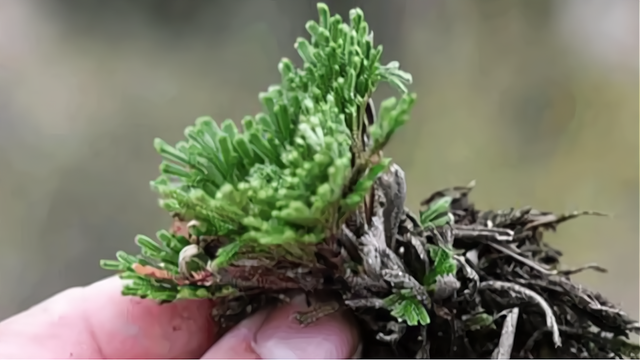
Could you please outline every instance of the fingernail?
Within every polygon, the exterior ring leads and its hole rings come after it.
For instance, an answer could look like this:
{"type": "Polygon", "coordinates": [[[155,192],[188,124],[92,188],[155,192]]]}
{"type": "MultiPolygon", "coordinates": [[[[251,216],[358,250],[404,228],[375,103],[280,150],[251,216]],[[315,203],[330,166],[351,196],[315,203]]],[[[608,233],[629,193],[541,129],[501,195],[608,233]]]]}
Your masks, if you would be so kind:
{"type": "Polygon", "coordinates": [[[202,359],[259,359],[260,357],[253,349],[252,344],[256,333],[263,324],[270,310],[264,309],[239,323],[230,330],[205,353],[202,359]]]}
{"type": "Polygon", "coordinates": [[[361,342],[359,342],[355,352],[354,352],[350,358],[351,359],[358,359],[362,358],[362,350],[363,346],[361,342]]]}
{"type": "Polygon", "coordinates": [[[351,358],[356,354],[358,346],[358,333],[349,315],[339,312],[326,316],[303,328],[292,316],[296,312],[308,310],[304,295],[300,295],[293,298],[291,303],[281,306],[268,315],[255,337],[253,348],[262,359],[340,359],[351,358]]]}

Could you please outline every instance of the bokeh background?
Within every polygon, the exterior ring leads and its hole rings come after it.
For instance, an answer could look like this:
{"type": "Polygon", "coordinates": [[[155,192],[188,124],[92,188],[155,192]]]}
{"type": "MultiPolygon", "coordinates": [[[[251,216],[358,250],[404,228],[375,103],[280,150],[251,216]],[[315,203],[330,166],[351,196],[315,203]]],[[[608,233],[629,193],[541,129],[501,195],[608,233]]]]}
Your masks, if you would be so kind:
{"type": "MultiPolygon", "coordinates": [[[[151,144],[154,136],[178,142],[184,127],[201,115],[237,119],[260,111],[257,94],[279,79],[276,65],[281,56],[297,58],[292,46],[308,19],[315,18],[315,1],[270,0],[0,0],[0,320],[65,288],[89,283],[109,275],[98,267],[98,259],[111,258],[117,250],[136,251],[132,240],[137,233],[152,234],[168,225],[169,217],[159,208],[147,182],[157,176],[159,160],[151,144]]],[[[414,76],[418,101],[411,121],[393,141],[388,152],[407,172],[410,206],[416,209],[420,200],[434,190],[477,180],[474,201],[483,208],[531,205],[552,211],[599,210],[613,214],[614,218],[585,218],[564,224],[550,242],[565,251],[567,264],[575,266],[594,261],[610,269],[610,274],[584,273],[578,280],[604,293],[637,318],[639,289],[638,0],[380,0],[328,1],[333,11],[346,15],[352,6],[361,6],[385,51],[384,61],[397,60],[414,76]]],[[[391,90],[382,87],[378,97],[391,96],[391,90]]]]}

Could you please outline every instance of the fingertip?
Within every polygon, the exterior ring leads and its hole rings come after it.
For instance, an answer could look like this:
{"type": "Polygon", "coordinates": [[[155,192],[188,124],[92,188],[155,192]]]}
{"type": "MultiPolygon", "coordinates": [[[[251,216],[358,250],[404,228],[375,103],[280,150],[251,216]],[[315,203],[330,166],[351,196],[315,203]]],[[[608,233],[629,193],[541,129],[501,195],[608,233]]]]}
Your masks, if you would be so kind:
{"type": "Polygon", "coordinates": [[[205,359],[260,359],[261,357],[256,352],[253,347],[254,337],[263,324],[271,309],[264,309],[252,315],[235,326],[230,330],[207,351],[202,358],[205,359]]]}
{"type": "Polygon", "coordinates": [[[361,348],[359,337],[355,324],[349,314],[338,312],[327,316],[304,328],[291,316],[296,312],[306,310],[305,303],[295,297],[292,303],[283,305],[273,310],[269,309],[260,311],[241,322],[223,336],[202,358],[207,359],[332,359],[358,358],[361,348]]]}
{"type": "Polygon", "coordinates": [[[356,326],[350,315],[344,312],[338,312],[328,315],[305,327],[301,327],[299,323],[291,316],[296,312],[307,310],[306,304],[299,302],[293,302],[282,306],[272,312],[265,320],[262,326],[255,336],[254,349],[263,359],[338,359],[353,358],[358,352],[360,341],[356,326]]]}

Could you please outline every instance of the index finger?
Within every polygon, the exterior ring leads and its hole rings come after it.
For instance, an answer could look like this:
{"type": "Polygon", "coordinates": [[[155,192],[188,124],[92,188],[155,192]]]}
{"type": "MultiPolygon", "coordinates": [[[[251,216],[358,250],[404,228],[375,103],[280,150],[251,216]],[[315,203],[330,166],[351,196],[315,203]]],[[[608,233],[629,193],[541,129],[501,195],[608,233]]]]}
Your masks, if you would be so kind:
{"type": "Polygon", "coordinates": [[[199,358],[213,344],[216,330],[210,315],[212,304],[209,300],[183,301],[160,305],[153,301],[121,296],[121,281],[113,277],[82,288],[76,288],[65,291],[22,313],[0,323],[0,359],[16,358],[199,358]]]}

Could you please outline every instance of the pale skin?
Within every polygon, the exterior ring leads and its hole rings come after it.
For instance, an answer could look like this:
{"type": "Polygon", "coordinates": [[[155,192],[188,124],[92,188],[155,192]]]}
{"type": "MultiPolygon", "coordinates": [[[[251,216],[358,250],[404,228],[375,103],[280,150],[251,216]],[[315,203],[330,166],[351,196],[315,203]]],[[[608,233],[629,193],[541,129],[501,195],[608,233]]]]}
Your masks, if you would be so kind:
{"type": "Polygon", "coordinates": [[[307,309],[302,297],[293,297],[292,302],[273,309],[263,310],[242,322],[221,337],[217,338],[216,326],[209,316],[212,304],[209,300],[191,300],[159,305],[154,302],[120,295],[121,283],[118,278],[109,278],[85,287],[79,287],[66,290],[19,314],[0,322],[0,359],[129,359],[148,358],[161,359],[170,358],[193,359],[239,359],[284,358],[289,359],[320,358],[357,358],[360,348],[360,342],[356,328],[349,314],[338,312],[327,316],[302,329],[291,314],[307,309]]]}

